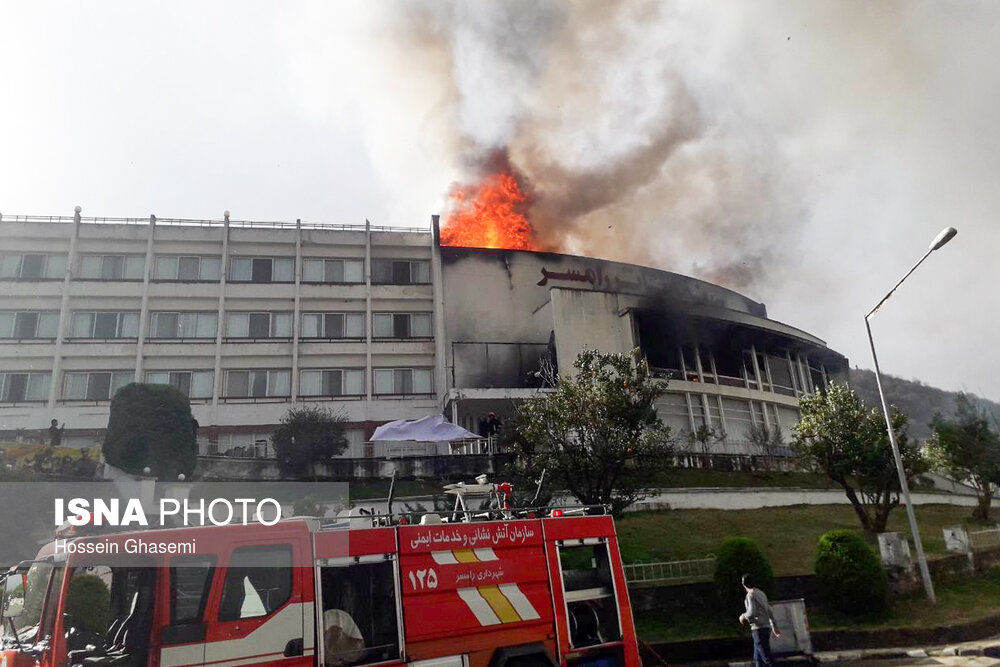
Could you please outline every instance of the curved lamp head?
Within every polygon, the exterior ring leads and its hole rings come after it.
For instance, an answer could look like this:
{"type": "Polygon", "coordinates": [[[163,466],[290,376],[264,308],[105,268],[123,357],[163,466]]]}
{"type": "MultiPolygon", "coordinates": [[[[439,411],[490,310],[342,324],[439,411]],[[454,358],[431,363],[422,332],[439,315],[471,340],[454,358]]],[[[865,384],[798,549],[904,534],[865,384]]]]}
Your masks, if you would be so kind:
{"type": "Polygon", "coordinates": [[[947,227],[940,232],[934,239],[929,247],[929,251],[934,251],[940,248],[952,239],[957,234],[957,230],[952,227],[947,227]]]}

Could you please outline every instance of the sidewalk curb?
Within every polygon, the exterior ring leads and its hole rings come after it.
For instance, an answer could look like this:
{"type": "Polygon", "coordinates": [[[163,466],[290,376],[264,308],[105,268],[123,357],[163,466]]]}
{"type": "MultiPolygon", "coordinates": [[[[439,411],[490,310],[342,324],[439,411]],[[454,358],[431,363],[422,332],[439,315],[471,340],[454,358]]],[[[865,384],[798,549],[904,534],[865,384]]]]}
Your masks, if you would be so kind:
{"type": "MultiPolygon", "coordinates": [[[[1000,658],[1000,638],[995,638],[985,645],[983,641],[972,643],[977,645],[951,645],[928,648],[881,648],[858,650],[830,651],[815,653],[811,658],[818,664],[882,660],[895,660],[911,658],[958,657],[989,657],[1000,658]]],[[[680,663],[695,667],[753,667],[753,661],[703,661],[691,663],[680,663]]],[[[810,656],[790,656],[786,658],[776,658],[776,663],[786,665],[811,664],[810,656]]]]}

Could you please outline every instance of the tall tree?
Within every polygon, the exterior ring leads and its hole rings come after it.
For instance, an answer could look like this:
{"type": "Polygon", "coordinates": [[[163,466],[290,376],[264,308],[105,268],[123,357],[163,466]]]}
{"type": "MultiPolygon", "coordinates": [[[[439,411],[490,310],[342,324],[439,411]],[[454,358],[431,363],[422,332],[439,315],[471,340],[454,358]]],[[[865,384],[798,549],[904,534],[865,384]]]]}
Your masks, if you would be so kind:
{"type": "Polygon", "coordinates": [[[930,423],[933,433],[927,447],[927,455],[933,466],[959,480],[969,482],[977,491],[977,504],[972,517],[984,521],[988,520],[992,501],[992,485],[1000,483],[1000,435],[990,427],[990,423],[985,414],[973,404],[968,395],[961,393],[955,398],[955,408],[951,419],[938,414],[930,423]]]}
{"type": "Polygon", "coordinates": [[[552,392],[541,394],[520,404],[517,425],[520,435],[513,440],[516,457],[528,461],[532,472],[544,469],[553,486],[567,490],[583,504],[608,505],[617,517],[624,509],[647,495],[655,482],[657,474],[667,463],[673,450],[670,434],[657,415],[654,403],[665,391],[666,383],[651,377],[647,364],[636,351],[626,354],[583,350],[574,362],[574,374],[559,378],[552,392]]]}
{"type": "Polygon", "coordinates": [[[108,463],[136,475],[148,466],[153,474],[162,479],[172,479],[181,473],[189,475],[194,471],[197,460],[197,446],[189,400],[182,392],[169,385],[132,383],[118,390],[112,399],[107,430],[103,446],[103,456],[108,463]]]}
{"type": "Polygon", "coordinates": [[[283,418],[281,423],[272,435],[272,442],[274,446],[279,466],[285,475],[301,476],[311,472],[315,478],[315,469],[313,464],[331,459],[346,450],[349,444],[345,431],[346,417],[340,413],[335,413],[328,409],[312,406],[290,408],[283,418]]]}
{"type": "MultiPolygon", "coordinates": [[[[792,448],[805,457],[818,469],[843,488],[865,532],[871,535],[884,532],[891,511],[899,505],[900,485],[883,414],[878,409],[866,408],[857,394],[847,385],[831,382],[824,391],[800,398],[801,421],[793,427],[792,448]]],[[[927,470],[917,446],[908,439],[906,432],[908,418],[893,407],[890,412],[892,422],[908,479],[927,470]]]]}

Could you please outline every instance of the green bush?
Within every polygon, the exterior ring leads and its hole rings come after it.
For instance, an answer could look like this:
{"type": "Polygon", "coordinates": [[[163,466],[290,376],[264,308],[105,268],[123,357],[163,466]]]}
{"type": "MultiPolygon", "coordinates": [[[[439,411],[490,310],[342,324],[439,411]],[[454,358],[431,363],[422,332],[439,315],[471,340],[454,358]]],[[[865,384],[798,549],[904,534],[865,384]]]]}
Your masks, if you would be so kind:
{"type": "Polygon", "coordinates": [[[317,517],[321,516],[321,509],[318,503],[318,499],[313,494],[309,494],[294,501],[293,506],[293,515],[302,517],[306,516],[313,517],[317,517]]]}
{"type": "Polygon", "coordinates": [[[887,611],[887,576],[876,554],[859,535],[846,530],[834,530],[826,533],[819,540],[815,565],[815,572],[822,602],[830,609],[855,618],[883,618],[887,611]]]}
{"type": "Polygon", "coordinates": [[[182,392],[169,385],[131,383],[118,390],[111,401],[109,420],[103,448],[104,459],[112,465],[134,474],[141,473],[148,465],[153,475],[161,479],[175,479],[180,472],[188,476],[194,471],[197,460],[197,446],[189,400],[182,392]]]}
{"type": "Polygon", "coordinates": [[[110,596],[108,588],[102,579],[97,576],[88,574],[79,574],[72,577],[69,583],[66,601],[67,612],[75,628],[100,635],[107,631],[110,602],[110,596]]]}
{"type": "Polygon", "coordinates": [[[755,586],[770,596],[772,591],[774,577],[772,568],[757,545],[747,538],[727,538],[723,543],[717,558],[714,579],[718,599],[726,611],[742,609],[746,593],[742,586],[742,578],[745,573],[751,575],[755,586]]]}

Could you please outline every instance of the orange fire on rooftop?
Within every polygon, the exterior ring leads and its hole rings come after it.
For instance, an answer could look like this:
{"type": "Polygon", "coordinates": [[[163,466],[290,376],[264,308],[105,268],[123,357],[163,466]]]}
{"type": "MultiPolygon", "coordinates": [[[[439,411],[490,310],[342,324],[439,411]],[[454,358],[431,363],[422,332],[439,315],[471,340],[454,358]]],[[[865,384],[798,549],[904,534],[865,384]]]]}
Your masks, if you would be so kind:
{"type": "Polygon", "coordinates": [[[526,215],[532,200],[512,168],[503,165],[473,185],[455,185],[449,195],[450,207],[440,231],[441,244],[447,246],[533,250],[538,249],[533,228],[526,215]]]}

